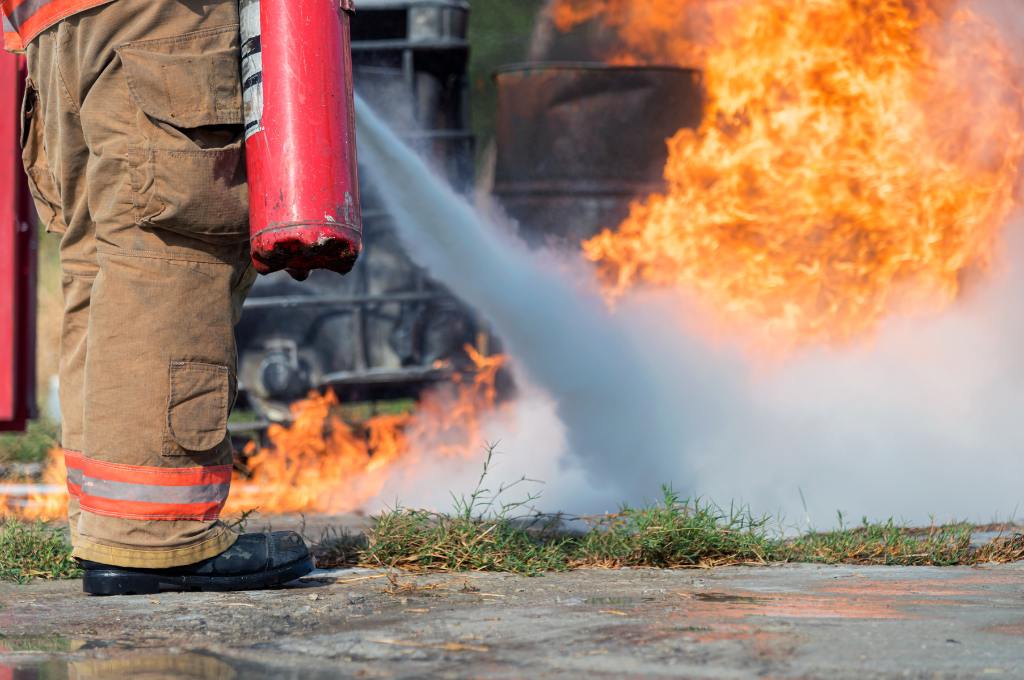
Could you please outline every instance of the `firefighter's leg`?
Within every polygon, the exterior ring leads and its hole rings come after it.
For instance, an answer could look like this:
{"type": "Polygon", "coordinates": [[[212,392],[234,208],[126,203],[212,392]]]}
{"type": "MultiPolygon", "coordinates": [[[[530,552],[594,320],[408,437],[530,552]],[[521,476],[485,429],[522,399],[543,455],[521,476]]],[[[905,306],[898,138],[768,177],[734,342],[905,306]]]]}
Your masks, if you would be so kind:
{"type": "Polygon", "coordinates": [[[243,161],[236,2],[232,0],[124,0],[76,15],[45,32],[29,46],[30,85],[25,107],[24,156],[41,216],[51,230],[61,232],[66,303],[63,374],[66,443],[69,449],[69,488],[78,498],[77,522],[72,525],[73,550],[85,569],[84,590],[100,594],[156,592],[163,588],[239,589],[274,586],[309,572],[313,563],[301,538],[292,532],[235,535],[217,520],[231,484],[231,452],[225,424],[236,392],[233,328],[254,278],[247,247],[247,198],[243,161]]]}
{"type": "MultiPolygon", "coordinates": [[[[89,287],[68,281],[69,328],[87,317],[82,396],[79,516],[73,549],[86,568],[85,588],[91,593],[151,592],[163,586],[227,588],[267,586],[311,570],[309,555],[297,534],[236,535],[217,520],[231,485],[231,448],[225,425],[236,391],[233,327],[253,277],[247,245],[247,199],[242,142],[237,3],[233,0],[123,0],[76,15],[47,32],[29,50],[34,69],[49,76],[45,103],[66,112],[59,125],[42,125],[42,146],[80,160],[80,166],[50,167],[49,173],[69,197],[74,191],[94,228],[95,277],[89,287]],[[75,153],[80,138],[89,153],[75,153]]],[[[67,268],[87,242],[68,231],[65,237],[67,268]]]]}
{"type": "Polygon", "coordinates": [[[88,209],[83,181],[88,151],[76,113],[69,107],[60,82],[56,44],[57,31],[53,30],[45,33],[30,45],[28,51],[30,74],[24,106],[23,155],[38,212],[53,238],[60,238],[61,278],[64,306],[61,328],[60,357],[60,399],[62,419],[61,438],[68,468],[69,520],[73,542],[77,542],[78,498],[81,481],[80,463],[84,431],[84,380],[91,288],[97,272],[95,230],[88,209]]]}
{"type": "Polygon", "coordinates": [[[238,537],[217,520],[231,485],[231,447],[225,424],[235,395],[234,307],[248,283],[247,202],[241,133],[236,2],[122,1],[74,16],[57,30],[59,72],[79,115],[90,153],[84,176],[88,203],[96,228],[98,271],[91,290],[84,392],[83,479],[75,556],[106,565],[159,569],[196,563],[224,552],[238,537]]]}

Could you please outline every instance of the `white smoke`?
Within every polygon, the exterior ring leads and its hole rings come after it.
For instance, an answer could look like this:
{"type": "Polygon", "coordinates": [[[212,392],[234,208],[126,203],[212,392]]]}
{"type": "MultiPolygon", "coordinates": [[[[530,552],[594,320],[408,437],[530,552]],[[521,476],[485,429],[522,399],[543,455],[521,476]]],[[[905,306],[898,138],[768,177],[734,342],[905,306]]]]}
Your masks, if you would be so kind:
{"type": "Polygon", "coordinates": [[[980,521],[1013,516],[1024,493],[1024,426],[1018,409],[1024,392],[1024,368],[1019,349],[1024,338],[1024,316],[1016,302],[1024,291],[1024,249],[1016,243],[1006,273],[938,319],[889,321],[872,348],[842,351],[817,350],[794,358],[749,385],[755,401],[755,420],[729,432],[716,455],[697,459],[695,480],[701,492],[721,499],[739,495],[765,511],[780,509],[793,519],[804,516],[798,498],[803,490],[810,515],[818,526],[827,525],[835,511],[874,518],[893,516],[911,521],[963,518],[980,521]],[[731,462],[728,469],[714,463],[726,456],[731,462]]]}
{"type": "MultiPolygon", "coordinates": [[[[491,322],[513,358],[523,390],[511,420],[502,414],[487,426],[488,440],[501,442],[495,483],[523,475],[544,480],[542,508],[577,513],[600,512],[657,498],[661,484],[726,504],[737,501],[795,523],[831,526],[838,510],[851,517],[896,518],[912,522],[1005,519],[1013,516],[1024,493],[1024,318],[1024,241],[1011,226],[1004,268],[939,318],[888,321],[871,346],[846,350],[810,349],[771,367],[754,367],[738,352],[713,348],[678,325],[679,299],[645,292],[626,297],[613,313],[604,305],[589,267],[577,257],[528,250],[497,217],[476,210],[428,170],[362,102],[358,102],[360,154],[412,257],[491,322]]],[[[439,460],[395,479],[381,500],[446,508],[450,493],[473,489],[480,463],[439,460]]]]}
{"type": "Polygon", "coordinates": [[[402,241],[413,258],[490,321],[513,357],[526,382],[550,396],[567,431],[568,449],[554,450],[559,441],[531,442],[529,423],[513,430],[525,433],[526,441],[515,441],[511,433],[495,432],[494,440],[503,440],[504,469],[511,477],[521,473],[547,481],[546,502],[575,512],[613,508],[620,500],[654,497],[661,482],[684,486],[689,477],[683,464],[688,449],[712,447],[722,412],[742,411],[738,378],[711,361],[711,354],[696,342],[664,332],[663,316],[649,309],[609,311],[592,283],[593,278],[583,265],[550,253],[534,253],[491,220],[483,218],[393,135],[362,101],[358,101],[360,152],[375,187],[395,216],[402,241]],[[538,461],[558,461],[562,467],[582,464],[588,474],[589,487],[564,494],[558,480],[538,473],[538,461]]]}

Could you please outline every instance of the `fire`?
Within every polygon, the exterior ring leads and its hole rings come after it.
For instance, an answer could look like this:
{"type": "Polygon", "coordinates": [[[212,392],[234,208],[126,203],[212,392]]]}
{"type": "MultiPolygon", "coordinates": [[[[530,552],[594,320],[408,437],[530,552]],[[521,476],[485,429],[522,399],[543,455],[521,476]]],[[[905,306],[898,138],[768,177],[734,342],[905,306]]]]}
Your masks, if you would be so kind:
{"type": "Polygon", "coordinates": [[[231,513],[257,508],[268,513],[307,512],[333,513],[357,510],[379,494],[384,485],[398,469],[422,463],[415,458],[421,451],[431,451],[441,456],[471,459],[479,455],[482,444],[482,418],[495,408],[497,397],[495,381],[505,359],[500,356],[483,356],[471,347],[466,347],[477,369],[471,380],[456,374],[450,391],[430,392],[420,401],[414,413],[375,416],[357,428],[345,422],[338,412],[339,403],[333,393],[314,394],[292,406],[293,424],[289,427],[274,425],[267,431],[271,446],[258,450],[250,446],[247,479],[235,479],[226,512],[231,513]]]}
{"type": "Polygon", "coordinates": [[[1024,148],[1019,70],[997,29],[973,11],[940,9],[925,0],[709,0],[699,5],[708,32],[698,47],[665,33],[667,15],[692,16],[695,3],[678,0],[558,0],[553,17],[562,28],[595,16],[620,33],[624,47],[637,61],[692,65],[695,53],[705,71],[708,107],[700,130],[682,130],[668,142],[667,191],[635,203],[625,223],[582,244],[614,296],[640,284],[675,287],[692,295],[728,327],[739,327],[774,346],[824,342],[841,344],[872,333],[889,314],[939,310],[957,298],[969,278],[990,269],[997,257],[1000,232],[1016,205],[1015,189],[1024,148]],[[662,43],[642,36],[661,33],[662,43]]]}
{"type": "Polygon", "coordinates": [[[41,485],[34,484],[29,480],[7,480],[12,486],[16,485],[30,491],[26,494],[20,494],[16,497],[10,497],[0,492],[0,518],[10,515],[29,520],[48,520],[65,517],[67,513],[66,472],[62,449],[56,448],[49,451],[47,466],[44,472],[41,485]]]}
{"type": "MultiPolygon", "coordinates": [[[[484,356],[472,347],[465,347],[476,368],[471,375],[454,374],[451,384],[425,394],[412,413],[373,416],[358,426],[348,423],[341,415],[341,404],[333,392],[314,393],[292,405],[292,425],[270,425],[267,435],[271,445],[264,448],[247,447],[247,470],[235,471],[231,493],[224,511],[227,516],[252,509],[267,514],[298,512],[336,513],[358,510],[378,495],[389,479],[398,472],[429,463],[420,458],[425,451],[437,456],[474,460],[483,453],[483,419],[498,408],[497,375],[506,362],[504,356],[484,356]]],[[[35,492],[19,505],[0,496],[0,516],[7,513],[28,519],[62,519],[67,513],[67,493],[63,492],[35,492]]],[[[64,489],[66,476],[62,455],[55,451],[45,473],[45,483],[64,489]]]]}
{"type": "Polygon", "coordinates": [[[690,65],[702,62],[703,47],[695,37],[706,28],[706,17],[702,3],[697,0],[656,1],[646,0],[558,0],[550,7],[550,16],[557,29],[566,32],[581,24],[598,19],[609,28],[614,30],[622,44],[622,48],[608,57],[609,62],[623,65],[650,62],[690,65]]]}

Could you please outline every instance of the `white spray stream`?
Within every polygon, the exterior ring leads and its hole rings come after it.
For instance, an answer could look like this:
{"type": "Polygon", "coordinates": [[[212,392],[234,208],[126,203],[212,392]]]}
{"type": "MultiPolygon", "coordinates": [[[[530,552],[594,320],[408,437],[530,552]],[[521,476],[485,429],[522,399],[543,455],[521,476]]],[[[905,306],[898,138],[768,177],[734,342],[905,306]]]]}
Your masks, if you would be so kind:
{"type": "MultiPolygon", "coordinates": [[[[400,235],[411,257],[478,311],[494,328],[526,379],[553,398],[575,460],[563,459],[564,450],[534,450],[527,457],[584,464],[590,486],[598,493],[589,499],[558,498],[574,504],[570,511],[612,508],[624,498],[655,497],[660,483],[685,484],[680,455],[662,455],[696,445],[708,433],[706,423],[719,420],[717,413],[724,405],[701,394],[721,393],[721,376],[700,369],[700,362],[677,362],[672,366],[659,366],[659,357],[671,348],[654,349],[662,333],[653,321],[612,315],[591,283],[588,270],[548,253],[535,253],[492,221],[484,219],[389,131],[362,101],[357,101],[361,160],[399,228],[400,235]]],[[[509,438],[502,436],[509,474],[520,472],[540,479],[537,469],[524,469],[523,452],[509,450],[509,438]]],[[[698,358],[696,345],[681,355],[698,358]]],[[[544,479],[553,488],[558,488],[557,480],[544,479]]]]}
{"type": "MultiPolygon", "coordinates": [[[[640,502],[656,497],[661,483],[724,502],[749,502],[757,512],[779,512],[792,524],[809,517],[818,527],[830,525],[835,512],[920,521],[956,518],[983,520],[1011,515],[1024,492],[1024,431],[1019,412],[1024,385],[1024,319],[1012,302],[1024,288],[1024,279],[1016,269],[974,299],[937,320],[891,322],[871,349],[844,352],[819,350],[793,358],[770,374],[755,374],[740,356],[715,350],[680,330],[678,298],[636,294],[609,312],[587,266],[578,259],[529,250],[495,220],[484,217],[440,179],[380,121],[365,103],[357,101],[361,158],[411,257],[491,322],[527,384],[514,427],[496,421],[492,438],[502,440],[502,472],[507,478],[523,474],[546,481],[542,508],[580,513],[613,510],[621,501],[640,502]]],[[[381,498],[413,505],[444,505],[449,490],[461,490],[479,473],[478,463],[448,463],[423,476],[397,481],[381,498]]]]}

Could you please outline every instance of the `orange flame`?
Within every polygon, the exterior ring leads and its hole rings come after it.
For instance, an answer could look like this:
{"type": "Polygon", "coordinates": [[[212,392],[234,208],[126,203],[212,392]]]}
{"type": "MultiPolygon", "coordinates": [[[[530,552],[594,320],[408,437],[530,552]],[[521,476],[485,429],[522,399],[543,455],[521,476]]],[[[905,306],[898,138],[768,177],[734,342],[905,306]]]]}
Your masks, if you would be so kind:
{"type": "Polygon", "coordinates": [[[494,409],[497,397],[495,381],[505,359],[500,356],[483,356],[471,347],[466,347],[477,369],[470,382],[460,375],[454,376],[450,389],[427,393],[412,414],[374,416],[359,428],[347,424],[338,413],[338,399],[330,392],[322,396],[316,393],[292,406],[293,424],[288,427],[272,425],[267,433],[272,445],[257,451],[251,446],[248,462],[250,473],[247,479],[236,479],[226,509],[228,513],[256,508],[265,513],[310,512],[336,513],[356,510],[379,495],[384,485],[401,466],[416,465],[418,452],[428,450],[445,457],[473,458],[480,454],[482,443],[482,417],[494,409]]]}
{"type": "MultiPolygon", "coordinates": [[[[292,405],[292,425],[271,425],[268,431],[269,447],[257,449],[252,443],[246,450],[248,471],[235,473],[225,515],[256,509],[265,514],[300,512],[338,513],[358,510],[377,496],[387,481],[400,470],[427,463],[418,458],[425,450],[442,457],[472,459],[483,456],[483,419],[497,408],[496,376],[505,364],[504,356],[484,356],[471,347],[465,347],[476,368],[471,377],[455,373],[451,383],[426,394],[412,413],[374,416],[357,427],[343,420],[335,393],[314,393],[292,405]]],[[[67,493],[36,493],[18,503],[0,496],[0,517],[9,514],[26,519],[63,519],[67,513],[67,493]]],[[[66,471],[60,450],[52,452],[43,482],[65,488],[66,471]]]]}
{"type": "Polygon", "coordinates": [[[707,17],[702,3],[696,0],[680,0],[661,2],[646,0],[558,0],[550,6],[550,16],[558,31],[568,31],[587,22],[599,19],[603,25],[615,31],[621,43],[621,49],[609,56],[607,61],[618,64],[658,63],[662,64],[693,65],[703,62],[703,46],[694,38],[706,28],[707,17]]]}
{"type": "Polygon", "coordinates": [[[725,324],[752,332],[761,344],[786,347],[802,343],[844,343],[873,332],[888,314],[937,310],[954,301],[971,275],[991,268],[1001,232],[1016,204],[1015,189],[1024,148],[1019,70],[996,28],[969,10],[943,11],[925,0],[816,0],[812,2],[709,0],[699,5],[708,30],[704,45],[663,48],[643,35],[664,32],[666,15],[691,16],[696,3],[673,0],[557,0],[553,16],[562,28],[595,16],[619,31],[624,47],[637,60],[693,64],[688,56],[700,52],[708,91],[705,121],[698,131],[682,130],[668,142],[667,192],[636,203],[623,224],[584,243],[584,249],[615,296],[640,283],[674,287],[692,294],[725,324]]]}
{"type": "Polygon", "coordinates": [[[28,520],[51,520],[65,517],[67,513],[66,472],[62,449],[56,448],[49,451],[47,465],[43,474],[42,485],[35,485],[30,479],[17,479],[3,480],[7,484],[24,484],[27,488],[37,487],[26,495],[21,494],[16,498],[0,493],[0,518],[12,516],[28,520]],[[51,493],[48,489],[61,489],[51,493]]]}

